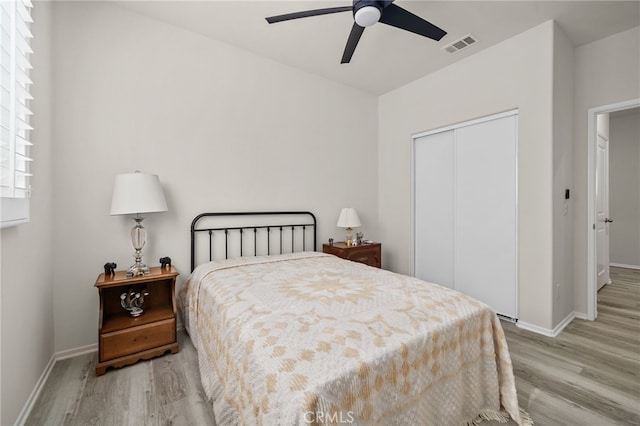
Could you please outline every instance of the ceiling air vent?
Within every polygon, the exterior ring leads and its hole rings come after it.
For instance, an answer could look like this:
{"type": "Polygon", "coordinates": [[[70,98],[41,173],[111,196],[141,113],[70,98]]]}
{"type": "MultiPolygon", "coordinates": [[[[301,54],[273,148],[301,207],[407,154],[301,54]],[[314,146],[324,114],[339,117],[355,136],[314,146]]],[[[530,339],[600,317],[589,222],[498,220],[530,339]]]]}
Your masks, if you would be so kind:
{"type": "Polygon", "coordinates": [[[442,48],[444,50],[449,53],[454,54],[467,47],[478,42],[478,40],[473,34],[469,34],[457,40],[442,48]]]}

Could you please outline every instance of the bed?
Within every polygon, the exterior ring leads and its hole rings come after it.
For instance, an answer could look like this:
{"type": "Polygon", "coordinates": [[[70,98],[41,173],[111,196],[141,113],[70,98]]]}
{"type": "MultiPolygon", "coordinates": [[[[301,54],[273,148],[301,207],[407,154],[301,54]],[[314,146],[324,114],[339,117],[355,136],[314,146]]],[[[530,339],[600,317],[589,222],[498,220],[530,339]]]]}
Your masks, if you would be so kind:
{"type": "Polygon", "coordinates": [[[241,225],[229,225],[229,214],[209,213],[196,217],[191,226],[192,272],[179,293],[184,324],[197,350],[203,388],[213,404],[217,425],[393,424],[450,425],[472,424],[484,419],[506,422],[510,418],[518,424],[531,424],[531,420],[518,407],[511,362],[500,322],[491,308],[463,294],[421,280],[315,252],[316,218],[309,212],[280,212],[276,213],[231,214],[232,219],[241,219],[241,225]],[[223,219],[224,225],[199,225],[203,219],[223,219]],[[247,224],[250,217],[259,218],[258,224],[247,224]],[[216,259],[215,251],[225,251],[221,259],[216,259]],[[279,224],[265,224],[279,216],[279,224]],[[209,255],[199,261],[198,251],[209,255]]]}

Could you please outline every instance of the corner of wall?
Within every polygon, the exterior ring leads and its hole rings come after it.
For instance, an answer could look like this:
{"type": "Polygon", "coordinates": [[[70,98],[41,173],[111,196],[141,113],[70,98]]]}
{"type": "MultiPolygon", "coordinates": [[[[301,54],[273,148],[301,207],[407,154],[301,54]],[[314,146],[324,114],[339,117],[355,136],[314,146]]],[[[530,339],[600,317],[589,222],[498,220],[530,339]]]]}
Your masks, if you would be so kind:
{"type": "Polygon", "coordinates": [[[0,424],[7,425],[15,422],[47,367],[54,352],[53,303],[53,256],[52,233],[53,226],[52,141],[51,74],[51,42],[52,4],[44,1],[35,1],[32,13],[34,22],[31,29],[34,36],[32,44],[33,49],[31,78],[35,82],[32,86],[33,101],[31,107],[34,113],[32,120],[33,132],[33,191],[31,201],[31,222],[0,231],[2,251],[0,274],[1,332],[1,361],[0,403],[2,407],[0,424]]]}
{"type": "Polygon", "coordinates": [[[573,76],[574,72],[573,45],[559,24],[554,21],[553,32],[553,79],[552,83],[553,103],[552,113],[553,155],[552,209],[553,213],[553,253],[552,304],[553,308],[552,329],[564,320],[574,310],[573,291],[573,217],[572,212],[575,202],[575,193],[571,197],[573,190],[573,153],[572,149],[573,131],[573,76]]]}
{"type": "Polygon", "coordinates": [[[588,171],[588,113],[590,109],[607,106],[640,98],[640,82],[637,77],[640,73],[640,26],[639,26],[578,47],[574,49],[574,70],[573,157],[573,186],[574,192],[573,231],[574,263],[573,270],[574,292],[574,310],[584,315],[589,311],[587,305],[589,297],[587,290],[589,279],[588,274],[590,254],[588,254],[590,225],[588,221],[590,213],[588,203],[589,192],[588,171]]]}
{"type": "Polygon", "coordinates": [[[519,127],[519,174],[528,178],[520,179],[518,193],[520,210],[519,217],[518,267],[519,281],[519,315],[522,320],[548,329],[552,328],[552,242],[553,133],[552,122],[553,97],[552,82],[553,22],[549,21],[479,52],[403,87],[383,95],[379,99],[379,213],[382,235],[386,249],[393,252],[391,268],[397,272],[410,273],[411,231],[410,221],[411,213],[411,135],[437,128],[517,108],[520,112],[519,127]],[[469,75],[468,69],[473,69],[474,73],[469,75]]]}

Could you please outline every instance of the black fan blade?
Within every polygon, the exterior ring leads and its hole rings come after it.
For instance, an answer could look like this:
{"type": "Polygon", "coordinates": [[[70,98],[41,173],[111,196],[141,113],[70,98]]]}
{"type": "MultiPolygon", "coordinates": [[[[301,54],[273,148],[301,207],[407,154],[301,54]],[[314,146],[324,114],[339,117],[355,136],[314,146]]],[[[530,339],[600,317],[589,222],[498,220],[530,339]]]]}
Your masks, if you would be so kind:
{"type": "Polygon", "coordinates": [[[343,6],[341,7],[337,7],[320,9],[304,11],[270,17],[265,18],[269,24],[295,19],[302,18],[317,16],[348,11],[352,11],[352,6],[343,6]]]}
{"type": "Polygon", "coordinates": [[[346,44],[342,59],[340,64],[349,63],[352,57],[356,47],[358,43],[365,28],[360,26],[354,22],[353,26],[346,44]]]}
{"type": "Polygon", "coordinates": [[[379,22],[424,36],[438,41],[448,33],[440,28],[404,9],[394,4],[391,4],[383,9],[381,15],[379,22]]]}

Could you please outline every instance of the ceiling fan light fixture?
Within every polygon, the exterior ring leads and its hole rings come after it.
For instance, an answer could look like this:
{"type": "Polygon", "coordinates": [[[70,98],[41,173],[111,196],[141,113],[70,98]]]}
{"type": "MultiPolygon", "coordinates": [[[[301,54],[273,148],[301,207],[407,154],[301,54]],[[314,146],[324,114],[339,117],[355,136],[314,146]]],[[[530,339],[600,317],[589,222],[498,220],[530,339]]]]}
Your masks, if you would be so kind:
{"type": "Polygon", "coordinates": [[[342,6],[303,11],[268,17],[265,20],[270,24],[291,20],[351,11],[354,19],[341,60],[341,64],[349,63],[361,37],[366,27],[372,26],[378,22],[434,40],[439,41],[447,32],[418,16],[401,7],[394,4],[394,0],[353,0],[353,6],[342,6]]]}
{"type": "Polygon", "coordinates": [[[374,6],[364,6],[357,10],[354,17],[357,24],[362,27],[367,27],[373,25],[379,21],[381,14],[381,10],[374,6]]]}

